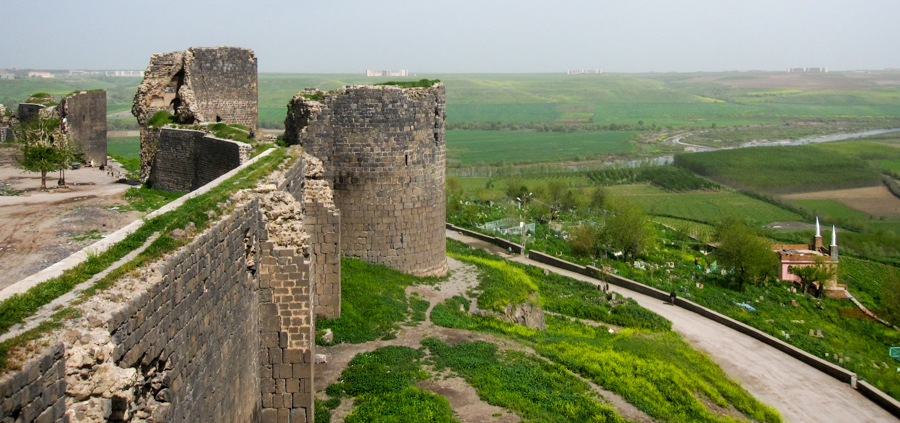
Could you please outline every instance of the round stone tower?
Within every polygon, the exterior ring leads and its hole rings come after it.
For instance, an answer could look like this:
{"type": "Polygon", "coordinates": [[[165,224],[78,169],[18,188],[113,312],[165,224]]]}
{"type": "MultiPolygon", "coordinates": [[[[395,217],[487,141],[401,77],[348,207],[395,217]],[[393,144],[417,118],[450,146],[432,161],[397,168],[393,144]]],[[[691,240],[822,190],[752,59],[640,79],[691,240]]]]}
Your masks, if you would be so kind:
{"type": "Polygon", "coordinates": [[[443,84],[438,83],[430,87],[402,88],[395,86],[352,86],[325,93],[307,91],[294,97],[290,104],[286,124],[285,141],[290,144],[300,144],[311,154],[322,160],[325,167],[325,178],[333,181],[334,201],[341,214],[341,250],[344,255],[354,256],[374,264],[383,264],[415,276],[437,276],[447,274],[445,234],[445,144],[444,135],[445,93],[443,84]]]}

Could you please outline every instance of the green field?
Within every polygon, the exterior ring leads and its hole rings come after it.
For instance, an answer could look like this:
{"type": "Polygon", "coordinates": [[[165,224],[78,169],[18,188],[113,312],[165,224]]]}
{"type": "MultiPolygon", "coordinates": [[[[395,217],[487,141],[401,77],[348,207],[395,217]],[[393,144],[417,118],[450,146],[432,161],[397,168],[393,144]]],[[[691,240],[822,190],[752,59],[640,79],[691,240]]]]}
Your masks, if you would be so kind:
{"type": "Polygon", "coordinates": [[[107,154],[121,156],[127,159],[140,158],[140,137],[118,137],[116,138],[108,138],[107,143],[107,154]]]}
{"type": "Polygon", "coordinates": [[[516,131],[497,131],[453,130],[446,133],[447,155],[452,159],[451,167],[454,163],[467,165],[474,164],[535,162],[540,161],[559,161],[582,160],[600,155],[634,152],[634,147],[629,141],[635,133],[627,131],[582,131],[566,133],[516,131]]]}
{"type": "Polygon", "coordinates": [[[880,176],[876,169],[863,159],[834,151],[829,151],[822,147],[821,145],[759,147],[696,153],[688,153],[675,155],[675,164],[726,185],[739,189],[746,189],[779,194],[853,188],[880,185],[880,176]]]}
{"type": "Polygon", "coordinates": [[[839,219],[867,219],[868,215],[862,212],[835,200],[804,200],[796,199],[790,201],[808,209],[812,211],[817,215],[830,220],[839,219]]]}
{"type": "Polygon", "coordinates": [[[648,213],[652,214],[708,223],[712,223],[725,216],[731,214],[745,217],[757,224],[763,225],[775,221],[785,221],[800,220],[801,216],[770,204],[735,192],[719,191],[710,192],[698,191],[683,193],[670,193],[646,184],[612,186],[607,188],[610,194],[624,196],[640,204],[648,213]]]}
{"type": "Polygon", "coordinates": [[[52,94],[57,102],[74,91],[81,90],[102,89],[108,92],[107,107],[108,113],[113,113],[130,110],[134,95],[141,79],[136,77],[115,77],[93,76],[89,77],[70,78],[0,80],[0,104],[9,105],[27,101],[28,97],[33,93],[44,92],[52,94]]]}

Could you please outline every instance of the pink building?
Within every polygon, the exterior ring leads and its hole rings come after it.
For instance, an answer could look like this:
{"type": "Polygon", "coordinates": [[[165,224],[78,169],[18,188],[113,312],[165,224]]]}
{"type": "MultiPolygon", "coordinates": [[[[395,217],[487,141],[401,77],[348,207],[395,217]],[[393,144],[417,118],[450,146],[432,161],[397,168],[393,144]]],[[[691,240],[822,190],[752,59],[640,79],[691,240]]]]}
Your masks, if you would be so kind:
{"type": "MultiPolygon", "coordinates": [[[[824,247],[818,219],[816,219],[816,234],[809,244],[777,244],[772,247],[779,259],[779,279],[800,283],[800,278],[789,272],[791,266],[805,267],[815,265],[818,259],[823,258],[827,265],[836,267],[838,263],[838,250],[836,242],[836,228],[832,227],[832,244],[828,247],[824,247]]],[[[833,280],[827,281],[824,293],[829,296],[841,298],[846,296],[846,285],[837,285],[837,275],[833,280]]]]}

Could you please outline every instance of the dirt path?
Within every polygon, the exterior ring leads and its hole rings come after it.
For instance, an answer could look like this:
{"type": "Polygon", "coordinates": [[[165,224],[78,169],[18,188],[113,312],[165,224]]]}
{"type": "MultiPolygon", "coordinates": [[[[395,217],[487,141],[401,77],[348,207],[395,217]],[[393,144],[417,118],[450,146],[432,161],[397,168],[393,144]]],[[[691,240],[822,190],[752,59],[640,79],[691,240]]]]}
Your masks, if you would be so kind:
{"type": "MultiPolygon", "coordinates": [[[[375,341],[359,344],[339,344],[331,347],[319,348],[317,352],[326,355],[327,362],[315,366],[315,383],[321,390],[316,396],[325,400],[324,388],[338,381],[340,375],[354,356],[386,346],[404,346],[419,349],[424,338],[435,337],[451,345],[463,342],[484,341],[496,344],[502,350],[514,350],[536,355],[533,349],[513,341],[488,334],[435,326],[430,320],[430,312],[434,306],[456,295],[462,295],[469,289],[477,285],[477,269],[473,266],[448,258],[451,275],[446,282],[434,286],[418,285],[407,288],[407,294],[429,301],[430,305],[426,315],[426,321],[414,326],[401,326],[396,339],[385,341],[375,341]]],[[[487,422],[512,423],[521,421],[518,416],[502,408],[488,404],[479,398],[475,389],[459,377],[454,376],[448,369],[438,375],[429,368],[433,375],[431,379],[418,382],[417,387],[445,396],[460,420],[465,423],[487,422]]],[[[617,395],[585,380],[592,388],[618,410],[622,416],[636,422],[653,422],[648,416],[617,395]]],[[[332,412],[332,422],[342,422],[352,410],[352,401],[343,401],[342,405],[332,412]]]]}
{"type": "MultiPolygon", "coordinates": [[[[635,299],[640,305],[672,321],[674,330],[681,334],[690,344],[712,357],[727,373],[758,399],[776,408],[787,422],[894,422],[898,419],[847,385],[761,342],[686,310],[669,305],[665,302],[615,286],[610,286],[611,290],[635,299]]],[[[447,237],[461,241],[477,248],[482,248],[515,261],[548,269],[562,275],[597,284],[597,280],[529,260],[519,255],[511,256],[499,247],[447,230],[447,237]]]]}
{"type": "MultiPolygon", "coordinates": [[[[110,208],[126,204],[121,195],[131,186],[124,184],[116,183],[116,179],[96,168],[85,168],[67,171],[66,178],[69,188],[52,189],[48,192],[35,191],[40,187],[40,174],[26,173],[4,161],[0,166],[0,180],[25,193],[18,196],[0,196],[0,290],[47,267],[95,242],[102,236],[113,232],[139,218],[142,214],[138,212],[120,212],[110,208]]],[[[56,173],[48,176],[48,186],[56,186],[56,173]]],[[[5,149],[0,154],[7,155],[9,151],[5,149]]]]}

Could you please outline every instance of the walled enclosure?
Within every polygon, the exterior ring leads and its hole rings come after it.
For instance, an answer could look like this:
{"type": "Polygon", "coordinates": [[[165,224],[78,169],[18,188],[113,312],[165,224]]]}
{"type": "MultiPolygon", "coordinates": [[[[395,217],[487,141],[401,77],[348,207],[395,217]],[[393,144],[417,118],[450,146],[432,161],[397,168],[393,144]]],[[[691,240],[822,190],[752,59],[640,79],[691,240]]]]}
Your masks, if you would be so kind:
{"type": "Polygon", "coordinates": [[[21,370],[0,377],[0,416],[41,421],[220,421],[313,422],[314,305],[319,281],[339,281],[326,289],[339,291],[340,268],[329,268],[326,264],[339,263],[338,245],[327,241],[339,238],[339,214],[334,208],[329,187],[321,178],[321,163],[305,154],[288,169],[269,176],[269,184],[234,194],[222,217],[184,247],[76,307],[82,315],[45,339],[53,346],[24,364],[21,370]]]}
{"type": "Polygon", "coordinates": [[[445,144],[444,135],[445,95],[444,86],[439,83],[427,88],[402,88],[395,86],[353,86],[326,93],[322,102],[308,100],[298,93],[290,104],[286,121],[285,142],[302,145],[308,152],[324,162],[325,178],[333,181],[335,202],[342,215],[341,246],[343,254],[358,257],[370,263],[387,265],[404,272],[419,276],[444,275],[447,270],[444,227],[445,221],[445,144]]]}
{"type": "Polygon", "coordinates": [[[210,182],[247,161],[252,153],[252,147],[248,144],[214,137],[202,131],[167,128],[160,128],[156,150],[156,158],[151,169],[148,181],[154,189],[169,191],[190,192],[210,182]]]}
{"type": "Polygon", "coordinates": [[[106,92],[101,90],[82,91],[71,94],[61,100],[60,104],[57,108],[64,131],[69,140],[74,141],[87,162],[98,166],[107,164],[107,103],[106,92]]]}
{"type": "Polygon", "coordinates": [[[159,111],[165,111],[175,116],[179,123],[187,124],[223,122],[229,124],[240,124],[255,129],[257,125],[258,90],[257,81],[257,60],[252,50],[233,47],[201,48],[193,47],[185,51],[159,54],[152,56],[143,81],[136,92],[132,113],[136,117],[141,128],[141,180],[147,182],[155,155],[159,129],[150,125],[151,118],[159,111]]]}

